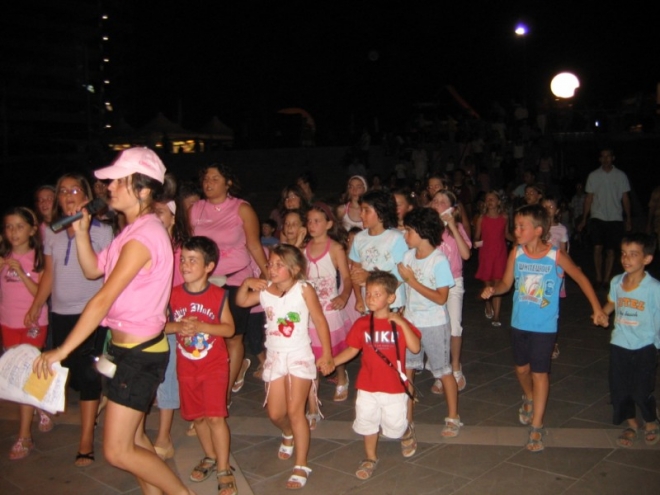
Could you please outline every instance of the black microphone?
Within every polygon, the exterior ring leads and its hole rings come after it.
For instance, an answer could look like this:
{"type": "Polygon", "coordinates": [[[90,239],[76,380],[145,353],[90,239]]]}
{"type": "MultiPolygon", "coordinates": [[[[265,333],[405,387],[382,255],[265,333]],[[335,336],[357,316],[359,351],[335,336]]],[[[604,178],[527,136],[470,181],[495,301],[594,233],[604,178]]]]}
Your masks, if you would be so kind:
{"type": "MultiPolygon", "coordinates": [[[[74,222],[82,218],[83,214],[82,211],[71,216],[65,217],[57,221],[52,223],[50,227],[54,232],[58,232],[65,228],[69,226],[74,222]]],[[[90,215],[94,215],[106,207],[106,203],[102,198],[98,197],[82,207],[87,210],[90,215]]]]}

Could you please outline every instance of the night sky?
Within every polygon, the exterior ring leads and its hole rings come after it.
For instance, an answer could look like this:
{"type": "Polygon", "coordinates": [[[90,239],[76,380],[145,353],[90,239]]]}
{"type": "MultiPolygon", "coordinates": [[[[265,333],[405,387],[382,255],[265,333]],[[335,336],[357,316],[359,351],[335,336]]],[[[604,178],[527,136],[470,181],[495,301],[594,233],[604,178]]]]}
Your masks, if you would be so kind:
{"type": "Polygon", "coordinates": [[[613,108],[623,98],[640,91],[652,94],[660,77],[659,35],[653,21],[656,16],[641,2],[548,1],[466,2],[365,2],[281,2],[264,1],[216,2],[196,1],[151,3],[153,7],[134,6],[133,36],[123,75],[131,92],[122,109],[129,123],[140,126],[161,111],[174,120],[181,101],[184,127],[199,127],[215,115],[234,128],[247,118],[267,118],[281,108],[297,106],[309,110],[319,126],[347,125],[351,112],[360,120],[378,116],[383,130],[394,129],[412,114],[414,102],[451,102],[443,88],[449,83],[483,116],[494,99],[506,105],[512,99],[520,100],[526,85],[529,105],[549,95],[548,85],[553,75],[562,70],[573,70],[583,82],[576,104],[613,108]],[[524,41],[513,34],[517,21],[526,21],[531,31],[524,41]]]}

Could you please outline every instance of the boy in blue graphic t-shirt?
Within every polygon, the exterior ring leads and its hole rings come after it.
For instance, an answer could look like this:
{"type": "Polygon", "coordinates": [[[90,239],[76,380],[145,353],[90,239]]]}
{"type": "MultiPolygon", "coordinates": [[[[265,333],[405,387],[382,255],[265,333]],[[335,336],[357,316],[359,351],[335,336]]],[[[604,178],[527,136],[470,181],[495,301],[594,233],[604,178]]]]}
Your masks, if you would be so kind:
{"type": "Polygon", "coordinates": [[[559,291],[564,272],[575,280],[589,301],[593,309],[592,319],[596,325],[605,317],[593,288],[579,267],[575,265],[568,255],[560,252],[545,240],[550,227],[550,219],[545,209],[540,205],[526,205],[516,210],[514,235],[518,244],[510,253],[503,279],[494,286],[484,289],[481,296],[485,299],[508,292],[515,280],[512,319],[512,343],[516,374],[523,390],[523,403],[519,411],[519,422],[530,427],[526,449],[532,452],[543,451],[543,421],[549,390],[549,372],[556,334],[559,309],[559,291]]]}

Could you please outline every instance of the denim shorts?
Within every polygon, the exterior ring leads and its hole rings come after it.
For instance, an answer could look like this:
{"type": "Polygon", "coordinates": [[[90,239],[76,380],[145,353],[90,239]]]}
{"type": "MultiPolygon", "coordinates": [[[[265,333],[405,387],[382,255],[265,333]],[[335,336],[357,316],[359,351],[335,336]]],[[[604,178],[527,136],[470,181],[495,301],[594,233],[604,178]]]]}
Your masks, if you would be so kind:
{"type": "Polygon", "coordinates": [[[424,356],[426,353],[429,367],[435,379],[452,373],[450,354],[450,342],[451,332],[450,323],[445,324],[432,327],[422,327],[418,328],[422,336],[421,341],[421,349],[419,353],[415,354],[406,349],[406,369],[424,370],[424,356]]]}
{"type": "Polygon", "coordinates": [[[169,352],[160,352],[156,353],[140,351],[114,345],[110,342],[108,346],[108,353],[112,358],[117,367],[114,377],[108,380],[107,395],[109,400],[126,407],[147,413],[155,397],[158,386],[164,379],[165,373],[169,359],[169,352]]]}
{"type": "Polygon", "coordinates": [[[177,409],[180,407],[179,386],[176,367],[177,363],[176,348],[176,334],[169,334],[167,337],[170,350],[169,353],[169,362],[166,369],[164,380],[159,386],[157,390],[157,400],[159,409],[177,409]]]}

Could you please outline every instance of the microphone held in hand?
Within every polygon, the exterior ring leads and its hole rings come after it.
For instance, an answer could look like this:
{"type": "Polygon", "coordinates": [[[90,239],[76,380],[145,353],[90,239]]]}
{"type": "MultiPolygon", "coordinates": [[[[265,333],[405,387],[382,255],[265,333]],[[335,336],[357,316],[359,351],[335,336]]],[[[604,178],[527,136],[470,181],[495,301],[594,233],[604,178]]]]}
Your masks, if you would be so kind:
{"type": "MultiPolygon", "coordinates": [[[[82,218],[83,214],[82,212],[79,212],[74,215],[62,218],[55,222],[51,223],[51,228],[54,232],[58,232],[63,229],[68,227],[74,222],[82,218]]],[[[106,206],[106,203],[103,199],[99,197],[86,204],[83,208],[87,210],[91,216],[103,210],[106,206]]]]}

